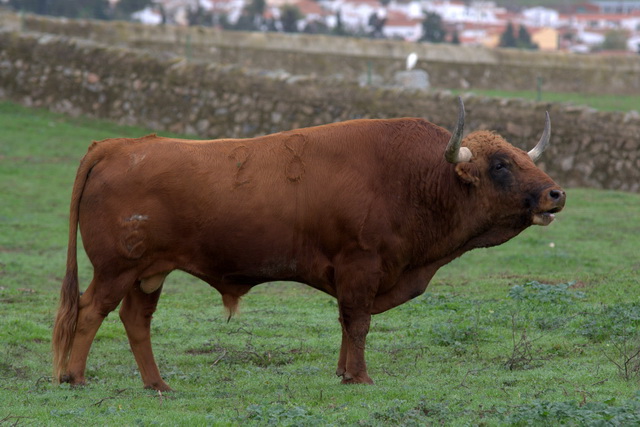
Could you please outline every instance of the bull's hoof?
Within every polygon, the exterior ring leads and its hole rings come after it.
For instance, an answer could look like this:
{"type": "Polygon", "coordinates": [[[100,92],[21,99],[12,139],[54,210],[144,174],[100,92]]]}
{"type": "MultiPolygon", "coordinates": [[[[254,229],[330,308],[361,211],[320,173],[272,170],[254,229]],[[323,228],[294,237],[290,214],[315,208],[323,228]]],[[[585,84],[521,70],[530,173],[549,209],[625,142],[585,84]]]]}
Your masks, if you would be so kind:
{"type": "Polygon", "coordinates": [[[84,378],[77,378],[73,375],[69,374],[65,374],[60,377],[60,383],[68,383],[72,386],[74,387],[78,387],[85,386],[86,382],[84,378]]]}
{"type": "Polygon", "coordinates": [[[346,373],[342,376],[342,384],[374,384],[374,382],[366,373],[361,375],[351,376],[350,374],[346,373]]]}
{"type": "Polygon", "coordinates": [[[167,392],[174,391],[163,381],[159,381],[161,382],[156,382],[149,384],[145,384],[143,388],[148,389],[156,390],[162,392],[167,392]]]}

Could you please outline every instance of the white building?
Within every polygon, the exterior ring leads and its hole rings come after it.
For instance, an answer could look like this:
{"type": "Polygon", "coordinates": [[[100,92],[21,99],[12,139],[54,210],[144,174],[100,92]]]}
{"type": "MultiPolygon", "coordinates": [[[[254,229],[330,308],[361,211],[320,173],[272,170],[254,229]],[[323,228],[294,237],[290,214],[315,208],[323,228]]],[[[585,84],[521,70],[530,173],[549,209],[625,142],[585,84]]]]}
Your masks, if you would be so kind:
{"type": "Polygon", "coordinates": [[[493,1],[473,1],[468,4],[462,1],[445,0],[429,1],[424,4],[424,9],[429,12],[436,13],[441,16],[444,21],[452,22],[487,23],[496,23],[500,22],[498,14],[507,12],[502,8],[498,8],[493,1]]]}
{"type": "Polygon", "coordinates": [[[557,28],[559,24],[560,13],[556,10],[543,7],[532,7],[534,8],[529,8],[522,11],[523,23],[528,26],[537,27],[546,27],[557,28]]]}
{"type": "Polygon", "coordinates": [[[386,22],[383,28],[383,33],[386,38],[396,39],[400,39],[408,41],[416,41],[420,39],[422,35],[422,19],[412,19],[402,13],[392,11],[388,13],[386,22]]]}

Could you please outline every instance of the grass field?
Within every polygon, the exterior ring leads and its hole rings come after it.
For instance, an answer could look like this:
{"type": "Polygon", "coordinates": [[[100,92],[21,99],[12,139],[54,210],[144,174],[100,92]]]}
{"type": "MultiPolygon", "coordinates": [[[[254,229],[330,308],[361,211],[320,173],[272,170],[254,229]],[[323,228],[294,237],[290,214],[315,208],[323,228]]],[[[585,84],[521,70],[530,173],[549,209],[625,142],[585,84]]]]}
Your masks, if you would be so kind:
{"type": "MultiPolygon", "coordinates": [[[[624,425],[640,423],[640,256],[640,194],[568,188],[568,205],[551,226],[531,228],[504,246],[470,253],[439,271],[425,295],[373,319],[368,342],[369,372],[376,382],[375,386],[342,386],[334,375],[340,339],[336,302],[324,294],[296,283],[276,283],[257,287],[243,299],[240,315],[227,324],[217,292],[187,274],[170,275],[152,326],[155,353],[164,378],[176,391],[163,394],[143,389],[121,322],[113,312],[99,331],[87,364],[88,386],[80,388],[51,385],[50,334],[65,263],[68,205],[76,167],[91,140],[114,136],[141,136],[148,130],[55,115],[0,102],[0,362],[0,425],[434,425],[532,425],[566,423],[573,425],[624,425]]],[[[87,286],[91,273],[86,257],[80,256],[80,287],[87,286]]]]}

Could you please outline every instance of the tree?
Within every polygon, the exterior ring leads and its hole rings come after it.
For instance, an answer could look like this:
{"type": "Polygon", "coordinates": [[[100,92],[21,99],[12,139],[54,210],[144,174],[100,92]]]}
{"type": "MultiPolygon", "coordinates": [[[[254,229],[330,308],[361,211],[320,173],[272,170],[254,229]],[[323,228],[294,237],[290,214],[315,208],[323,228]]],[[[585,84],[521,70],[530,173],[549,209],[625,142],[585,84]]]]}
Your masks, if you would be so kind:
{"type": "Polygon", "coordinates": [[[151,5],[151,0],[119,0],[115,6],[115,15],[119,18],[129,20],[132,13],[142,10],[151,5]]]}
{"type": "Polygon", "coordinates": [[[626,32],[622,30],[612,30],[605,33],[605,38],[600,48],[603,50],[627,50],[627,44],[628,36],[626,32]]]}
{"type": "Polygon", "coordinates": [[[372,38],[383,38],[383,28],[386,22],[386,17],[380,17],[375,11],[369,16],[368,23],[370,30],[368,35],[372,38]]]}
{"type": "Polygon", "coordinates": [[[199,3],[198,6],[194,9],[190,7],[188,8],[187,15],[188,24],[191,26],[212,26],[214,21],[213,13],[206,11],[199,3]]]}
{"type": "Polygon", "coordinates": [[[247,7],[249,12],[253,15],[263,17],[266,6],[266,1],[264,0],[252,0],[250,4],[247,7]]]}
{"type": "Polygon", "coordinates": [[[342,16],[340,11],[339,11],[337,12],[336,13],[336,23],[332,31],[333,34],[339,36],[343,36],[347,35],[347,32],[344,27],[342,20],[342,16]]]}
{"type": "Polygon", "coordinates": [[[243,31],[252,31],[256,30],[256,28],[254,20],[254,16],[249,12],[247,8],[242,10],[242,11],[238,19],[234,25],[233,24],[233,29],[243,31]]]}
{"type": "Polygon", "coordinates": [[[531,45],[531,37],[525,26],[521,24],[519,28],[517,40],[517,43],[526,46],[531,45]]]}
{"type": "Polygon", "coordinates": [[[515,32],[513,24],[509,21],[506,26],[505,31],[501,34],[500,38],[499,47],[517,47],[517,40],[515,36],[515,32]]]}
{"type": "Polygon", "coordinates": [[[499,45],[501,47],[514,47],[524,49],[537,49],[538,45],[532,42],[531,37],[529,33],[524,25],[520,25],[516,37],[516,33],[514,25],[509,21],[504,31],[501,35],[499,45]]]}
{"type": "Polygon", "coordinates": [[[456,31],[455,29],[452,35],[451,42],[451,43],[456,45],[460,45],[461,43],[457,29],[456,31]]]}
{"type": "Polygon", "coordinates": [[[298,22],[303,16],[299,8],[294,5],[286,4],[281,7],[281,19],[282,27],[284,32],[293,33],[298,32],[298,22]]]}
{"type": "Polygon", "coordinates": [[[439,43],[444,41],[446,34],[446,32],[443,27],[441,15],[431,12],[426,12],[425,18],[422,22],[422,35],[419,41],[424,41],[436,43],[439,43]]]}
{"type": "Polygon", "coordinates": [[[8,5],[17,10],[45,15],[60,16],[71,18],[86,18],[107,19],[109,15],[109,4],[107,0],[10,0],[8,5]]]}
{"type": "Polygon", "coordinates": [[[538,45],[532,42],[531,36],[524,25],[520,25],[517,38],[516,45],[517,47],[525,49],[538,49],[538,45]]]}

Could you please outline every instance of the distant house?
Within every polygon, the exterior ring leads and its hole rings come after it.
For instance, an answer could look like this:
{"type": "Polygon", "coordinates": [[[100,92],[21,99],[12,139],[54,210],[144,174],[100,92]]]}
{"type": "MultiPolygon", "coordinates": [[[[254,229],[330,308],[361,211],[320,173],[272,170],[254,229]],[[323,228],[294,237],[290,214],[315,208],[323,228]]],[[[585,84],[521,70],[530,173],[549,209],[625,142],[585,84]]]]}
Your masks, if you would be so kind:
{"type": "Polygon", "coordinates": [[[613,14],[593,13],[562,15],[559,20],[560,24],[569,26],[579,31],[604,31],[616,29],[626,29],[630,31],[637,31],[640,27],[640,13],[637,12],[632,14],[613,14]]]}
{"type": "Polygon", "coordinates": [[[385,13],[381,4],[378,0],[338,0],[326,4],[335,13],[340,13],[343,26],[351,31],[363,31],[369,26],[369,19],[372,14],[376,14],[380,15],[385,13]]]}
{"type": "Polygon", "coordinates": [[[188,18],[189,12],[199,8],[204,11],[212,15],[215,19],[219,19],[222,15],[226,16],[229,22],[235,23],[240,15],[245,4],[244,0],[152,0],[156,10],[162,10],[167,23],[182,25],[188,25],[188,18]]]}
{"type": "Polygon", "coordinates": [[[311,0],[299,0],[293,4],[299,9],[303,16],[303,17],[298,26],[304,28],[317,24],[328,27],[330,23],[336,24],[332,22],[333,14],[329,11],[321,7],[321,6],[318,2],[311,0]]]}
{"type": "Polygon", "coordinates": [[[640,1],[628,1],[630,0],[622,1],[610,1],[593,1],[592,3],[599,7],[599,12],[603,13],[620,14],[628,14],[636,12],[640,12],[640,1]]]}
{"type": "Polygon", "coordinates": [[[403,13],[395,11],[387,13],[387,19],[383,28],[383,33],[385,37],[395,39],[400,39],[408,41],[418,41],[422,35],[422,19],[413,19],[403,13]]]}
{"type": "Polygon", "coordinates": [[[498,14],[504,12],[505,10],[496,6],[495,2],[489,1],[480,1],[470,2],[450,0],[436,0],[423,3],[425,10],[429,12],[436,13],[442,17],[443,21],[457,22],[494,23],[499,22],[498,14]]]}
{"type": "MultiPolygon", "coordinates": [[[[500,37],[509,21],[515,26],[524,25],[530,33],[532,41],[542,50],[569,50],[587,53],[603,42],[606,34],[612,30],[623,31],[628,34],[628,50],[640,53],[640,0],[583,1],[579,3],[568,3],[556,9],[545,7],[533,7],[516,12],[497,6],[495,1],[477,0],[389,0],[382,4],[380,0],[266,0],[265,18],[278,19],[283,5],[288,4],[296,6],[304,16],[298,23],[298,29],[310,32],[324,32],[336,27],[339,17],[343,27],[349,32],[363,35],[372,33],[374,27],[386,38],[418,41],[422,35],[422,23],[426,12],[439,14],[449,36],[455,32],[461,44],[492,47],[498,46],[500,37]],[[372,15],[385,22],[383,26],[373,25],[372,15]]],[[[243,10],[252,0],[152,0],[152,7],[136,12],[133,18],[152,25],[163,22],[187,25],[190,14],[196,8],[207,12],[205,25],[221,23],[223,15],[228,23],[235,23],[243,10]]],[[[276,21],[274,29],[282,30],[276,21]]]]}
{"type": "Polygon", "coordinates": [[[528,26],[537,27],[557,27],[559,24],[559,19],[560,15],[558,11],[553,9],[542,7],[532,7],[534,8],[529,8],[522,11],[523,23],[528,26]]]}
{"type": "Polygon", "coordinates": [[[558,50],[559,46],[559,34],[558,30],[549,27],[537,28],[530,27],[531,39],[533,43],[537,44],[539,49],[545,51],[558,50]]]}
{"type": "Polygon", "coordinates": [[[638,34],[638,35],[630,37],[627,41],[627,49],[630,51],[640,54],[640,34],[638,34]]]}
{"type": "Polygon", "coordinates": [[[399,12],[405,15],[410,19],[424,19],[424,10],[422,2],[415,0],[405,1],[397,0],[393,0],[388,3],[387,8],[388,12],[399,12]]]}

